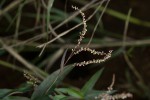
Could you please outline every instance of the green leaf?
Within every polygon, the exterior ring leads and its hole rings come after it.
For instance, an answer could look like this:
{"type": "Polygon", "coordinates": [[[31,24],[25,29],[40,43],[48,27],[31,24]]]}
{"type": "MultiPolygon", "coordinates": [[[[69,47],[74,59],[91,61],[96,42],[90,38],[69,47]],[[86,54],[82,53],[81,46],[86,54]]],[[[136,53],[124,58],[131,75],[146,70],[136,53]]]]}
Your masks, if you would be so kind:
{"type": "Polygon", "coordinates": [[[35,90],[31,98],[31,100],[40,100],[42,99],[38,99],[44,96],[46,96],[50,95],[50,93],[54,91],[55,87],[60,83],[61,83],[61,82],[66,76],[74,67],[73,65],[69,65],[67,66],[62,70],[64,71],[60,73],[60,69],[54,72],[45,79],[35,90]]]}
{"type": "Polygon", "coordinates": [[[10,94],[13,90],[11,89],[0,89],[0,99],[1,99],[10,94]]]}
{"type": "Polygon", "coordinates": [[[7,97],[1,100],[31,100],[29,98],[16,96],[10,96],[8,97],[7,97]]]}
{"type": "Polygon", "coordinates": [[[31,86],[32,85],[27,84],[23,84],[23,85],[16,89],[0,89],[0,99],[1,99],[9,95],[10,96],[12,94],[19,92],[24,93],[30,90],[31,86]]]}
{"type": "Polygon", "coordinates": [[[15,91],[18,92],[20,92],[24,93],[30,91],[32,89],[33,85],[26,83],[22,84],[19,88],[13,90],[15,91]]]}
{"type": "MultiPolygon", "coordinates": [[[[42,96],[41,96],[33,100],[51,100],[49,96],[50,95],[44,95],[42,96]]],[[[32,98],[30,99],[32,100],[32,98]]]]}
{"type": "Polygon", "coordinates": [[[61,92],[62,93],[64,93],[76,98],[83,99],[83,95],[81,91],[75,88],[59,88],[54,90],[61,92]]]}
{"type": "Polygon", "coordinates": [[[47,21],[46,19],[47,23],[47,30],[48,32],[48,28],[50,20],[50,14],[52,6],[53,6],[54,0],[50,0],[48,1],[47,12],[47,21]]]}
{"type": "MultiPolygon", "coordinates": [[[[107,11],[106,9],[105,13],[112,16],[116,18],[124,21],[125,20],[126,20],[127,15],[116,10],[111,9],[107,7],[107,11]]],[[[150,22],[149,21],[145,21],[137,18],[136,17],[132,17],[131,15],[129,22],[133,24],[142,26],[147,27],[149,28],[150,26],[150,22]]],[[[87,4],[88,1],[84,0],[74,0],[74,1],[83,5],[87,4]]],[[[104,8],[102,5],[99,10],[102,12],[104,8]]],[[[96,5],[95,9],[97,7],[96,5]]]]}
{"type": "Polygon", "coordinates": [[[54,96],[53,100],[61,100],[67,97],[64,95],[57,95],[55,96],[54,96]]]}
{"type": "Polygon", "coordinates": [[[92,90],[99,77],[101,76],[103,69],[102,67],[102,69],[95,73],[90,79],[83,87],[81,90],[81,91],[84,95],[85,96],[88,92],[92,90]]]}
{"type": "Polygon", "coordinates": [[[66,49],[65,51],[62,58],[60,66],[60,70],[62,73],[63,69],[63,68],[65,64],[65,59],[67,51],[66,49]]]}

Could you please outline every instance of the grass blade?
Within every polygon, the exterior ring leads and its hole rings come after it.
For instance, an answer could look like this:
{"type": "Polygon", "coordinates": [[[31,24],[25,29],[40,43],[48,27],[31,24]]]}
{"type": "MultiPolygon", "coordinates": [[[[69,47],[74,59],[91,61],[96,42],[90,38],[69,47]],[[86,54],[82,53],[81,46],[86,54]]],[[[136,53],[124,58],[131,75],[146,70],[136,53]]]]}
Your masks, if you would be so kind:
{"type": "Polygon", "coordinates": [[[31,87],[33,86],[28,84],[24,84],[19,87],[20,88],[14,89],[0,89],[0,100],[4,98],[8,97],[15,94],[26,93],[24,92],[30,91],[31,87]]]}
{"type": "Polygon", "coordinates": [[[60,74],[60,69],[54,72],[45,79],[34,92],[31,98],[31,100],[39,100],[43,98],[41,97],[45,97],[49,95],[50,95],[51,91],[52,93],[55,88],[66,76],[74,67],[75,66],[69,65],[65,67],[62,74],[61,72],[60,74]],[[58,79],[56,80],[57,75],[59,75],[58,79]]]}
{"type": "Polygon", "coordinates": [[[81,90],[84,95],[85,96],[88,92],[92,90],[99,77],[100,77],[104,68],[102,68],[102,69],[95,73],[90,79],[83,87],[81,90]]]}
{"type": "Polygon", "coordinates": [[[14,96],[11,96],[7,97],[1,100],[30,100],[30,99],[26,97],[14,96]]]}
{"type": "Polygon", "coordinates": [[[6,96],[11,92],[14,90],[11,89],[0,89],[0,99],[4,98],[6,96]]]}
{"type": "Polygon", "coordinates": [[[67,94],[70,96],[75,97],[73,98],[83,99],[83,95],[81,91],[75,88],[59,88],[55,90],[58,91],[62,93],[67,94]]]}

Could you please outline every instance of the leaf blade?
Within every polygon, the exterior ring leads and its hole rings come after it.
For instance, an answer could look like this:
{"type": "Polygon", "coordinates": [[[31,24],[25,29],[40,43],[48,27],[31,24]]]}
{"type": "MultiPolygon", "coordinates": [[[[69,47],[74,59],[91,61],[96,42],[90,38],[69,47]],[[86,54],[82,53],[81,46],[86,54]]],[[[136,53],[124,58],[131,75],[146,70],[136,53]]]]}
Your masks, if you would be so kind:
{"type": "Polygon", "coordinates": [[[30,99],[26,97],[16,96],[11,96],[7,97],[1,100],[30,100],[30,99]]]}
{"type": "Polygon", "coordinates": [[[83,87],[81,90],[81,91],[85,96],[91,89],[92,91],[92,89],[100,76],[101,76],[102,72],[104,68],[102,68],[102,69],[95,73],[83,87]]]}
{"type": "Polygon", "coordinates": [[[65,67],[62,73],[60,73],[60,69],[54,72],[45,79],[34,92],[31,98],[31,100],[39,100],[39,98],[47,95],[51,93],[54,89],[65,77],[74,67],[73,65],[69,65],[65,67]],[[55,79],[57,76],[58,74],[59,76],[57,80],[55,79]]]}

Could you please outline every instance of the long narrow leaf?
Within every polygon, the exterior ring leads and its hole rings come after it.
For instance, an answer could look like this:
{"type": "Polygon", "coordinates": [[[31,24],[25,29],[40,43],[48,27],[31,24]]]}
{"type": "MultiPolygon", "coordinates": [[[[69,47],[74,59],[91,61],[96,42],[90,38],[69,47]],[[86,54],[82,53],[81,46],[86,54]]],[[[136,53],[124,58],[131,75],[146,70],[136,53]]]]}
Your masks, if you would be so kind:
{"type": "Polygon", "coordinates": [[[14,96],[11,96],[7,97],[1,100],[31,100],[29,98],[25,97],[14,96]]]}
{"type": "Polygon", "coordinates": [[[0,99],[4,98],[6,96],[14,90],[10,89],[0,89],[0,99]]]}
{"type": "Polygon", "coordinates": [[[67,51],[66,49],[65,51],[62,58],[60,68],[61,73],[63,70],[63,68],[65,64],[65,59],[67,51]]]}
{"type": "Polygon", "coordinates": [[[53,6],[54,0],[50,0],[48,1],[47,12],[47,32],[48,30],[49,23],[50,19],[50,14],[52,6],[53,6]]]}
{"type": "Polygon", "coordinates": [[[31,98],[31,100],[41,100],[38,98],[40,98],[50,95],[51,91],[52,93],[53,91],[58,84],[61,83],[61,82],[66,76],[74,67],[73,65],[69,65],[65,67],[62,73],[60,73],[60,69],[54,72],[45,79],[39,86],[38,88],[37,86],[37,90],[36,88],[31,98]],[[58,74],[59,76],[56,81],[56,78],[58,74]]]}
{"type": "Polygon", "coordinates": [[[59,88],[55,90],[58,91],[62,93],[67,94],[70,96],[80,99],[83,99],[83,95],[81,91],[76,89],[77,88],[73,88],[69,87],[71,88],[59,88]]]}
{"type": "Polygon", "coordinates": [[[95,73],[90,79],[83,87],[81,90],[84,95],[85,95],[90,91],[92,90],[99,77],[101,76],[103,69],[102,67],[102,69],[95,73]]]}
{"type": "Polygon", "coordinates": [[[8,96],[12,95],[16,93],[24,93],[28,91],[29,91],[32,86],[28,84],[24,84],[18,88],[14,89],[0,89],[0,100],[8,96]]]}

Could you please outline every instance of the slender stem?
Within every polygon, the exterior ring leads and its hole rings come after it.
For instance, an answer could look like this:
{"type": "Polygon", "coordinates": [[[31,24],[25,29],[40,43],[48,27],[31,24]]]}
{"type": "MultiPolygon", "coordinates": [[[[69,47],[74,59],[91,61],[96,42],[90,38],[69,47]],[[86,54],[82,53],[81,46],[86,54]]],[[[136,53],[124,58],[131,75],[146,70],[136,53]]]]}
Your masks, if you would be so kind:
{"type": "Polygon", "coordinates": [[[124,53],[123,51],[124,57],[129,67],[137,78],[138,78],[139,81],[144,84],[144,80],[142,78],[140,74],[135,67],[131,62],[128,57],[126,53],[125,46],[125,44],[127,33],[129,22],[130,17],[132,10],[131,8],[128,13],[127,19],[125,24],[123,38],[123,43],[124,53]]]}

